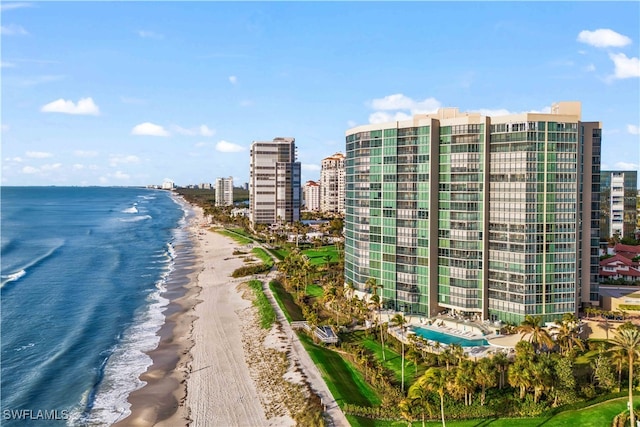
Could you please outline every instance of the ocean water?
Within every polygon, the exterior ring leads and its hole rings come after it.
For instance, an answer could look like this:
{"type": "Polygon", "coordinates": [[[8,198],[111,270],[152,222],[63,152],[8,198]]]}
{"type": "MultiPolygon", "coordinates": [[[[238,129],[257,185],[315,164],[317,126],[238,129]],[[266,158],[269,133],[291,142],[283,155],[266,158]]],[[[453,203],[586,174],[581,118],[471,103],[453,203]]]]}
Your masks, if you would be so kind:
{"type": "Polygon", "coordinates": [[[153,361],[144,353],[158,346],[157,332],[164,322],[163,311],[169,301],[162,296],[170,284],[180,249],[189,247],[186,225],[190,209],[166,191],[133,188],[72,187],[2,187],[1,192],[1,279],[0,283],[1,365],[0,425],[5,426],[109,425],[130,414],[127,395],[144,384],[138,378],[153,361]]]}

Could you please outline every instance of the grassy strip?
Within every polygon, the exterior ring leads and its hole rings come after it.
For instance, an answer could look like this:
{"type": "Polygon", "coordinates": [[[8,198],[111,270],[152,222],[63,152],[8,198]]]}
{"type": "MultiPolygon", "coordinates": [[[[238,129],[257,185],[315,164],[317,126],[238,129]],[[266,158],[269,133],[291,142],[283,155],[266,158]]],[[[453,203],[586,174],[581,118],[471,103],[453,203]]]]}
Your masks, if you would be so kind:
{"type": "Polygon", "coordinates": [[[217,230],[217,232],[227,237],[231,238],[238,243],[243,245],[252,243],[252,240],[233,232],[228,230],[217,230]]]}
{"type": "Polygon", "coordinates": [[[274,294],[276,300],[282,309],[288,321],[301,321],[305,320],[300,307],[295,302],[292,295],[283,288],[282,284],[276,281],[272,281],[269,285],[274,294]]]}
{"type": "MultiPolygon", "coordinates": [[[[527,418],[484,419],[466,420],[446,420],[447,426],[456,427],[535,427],[543,426],[548,427],[594,427],[609,426],[615,416],[626,410],[627,397],[621,397],[581,409],[564,411],[550,417],[546,416],[527,418]]],[[[373,420],[355,416],[346,416],[352,426],[383,427],[406,425],[406,421],[395,421],[373,420]]],[[[441,425],[441,421],[428,421],[427,426],[434,426],[441,425]]]]}
{"type": "Polygon", "coordinates": [[[232,232],[253,240],[253,236],[245,231],[243,228],[234,228],[232,229],[228,229],[232,232]]]}
{"type": "MultiPolygon", "coordinates": [[[[385,356],[386,360],[383,360],[381,344],[371,337],[368,337],[363,331],[353,332],[351,341],[358,342],[373,353],[378,361],[382,363],[384,367],[394,372],[394,379],[397,384],[401,384],[402,372],[402,357],[400,353],[390,348],[386,339],[385,342],[385,356]]],[[[408,348],[405,344],[405,389],[407,390],[426,370],[424,366],[418,366],[418,376],[415,375],[415,365],[406,358],[408,348]]]]}
{"type": "Polygon", "coordinates": [[[310,264],[315,265],[321,265],[326,264],[325,256],[330,256],[330,263],[338,262],[339,257],[335,245],[330,245],[315,249],[306,249],[301,252],[308,257],[310,264]]]}
{"type": "Polygon", "coordinates": [[[266,265],[270,268],[272,267],[274,263],[272,258],[271,257],[264,249],[257,247],[252,249],[252,253],[257,257],[266,265]]]}
{"type": "Polygon", "coordinates": [[[287,249],[283,248],[278,248],[274,249],[269,249],[269,250],[275,257],[281,261],[285,259],[290,253],[291,252],[287,249]]]}
{"type": "Polygon", "coordinates": [[[252,303],[259,309],[260,323],[262,328],[266,329],[270,329],[276,320],[276,313],[268,300],[263,290],[261,281],[257,280],[252,280],[248,282],[249,287],[253,290],[256,298],[252,303]]]}
{"type": "Polygon", "coordinates": [[[367,384],[362,375],[351,363],[342,358],[340,354],[324,347],[314,344],[310,338],[304,334],[299,334],[300,339],[305,348],[320,371],[324,380],[338,404],[349,403],[365,406],[373,406],[379,404],[381,400],[374,390],[367,384]]]}

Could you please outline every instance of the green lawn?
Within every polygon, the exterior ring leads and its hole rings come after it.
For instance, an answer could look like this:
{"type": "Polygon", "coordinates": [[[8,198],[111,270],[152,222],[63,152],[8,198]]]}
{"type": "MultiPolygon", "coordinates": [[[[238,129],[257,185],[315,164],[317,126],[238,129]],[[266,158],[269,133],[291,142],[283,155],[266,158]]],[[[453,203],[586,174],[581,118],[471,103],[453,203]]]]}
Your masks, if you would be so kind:
{"type": "MultiPolygon", "coordinates": [[[[385,351],[386,361],[383,361],[382,350],[380,342],[376,340],[372,337],[368,337],[363,331],[358,331],[342,337],[346,342],[357,342],[361,344],[372,352],[378,360],[382,362],[385,367],[393,372],[395,381],[399,385],[401,384],[402,360],[401,353],[395,351],[389,348],[388,344],[385,340],[385,351]]],[[[405,358],[405,391],[415,382],[415,380],[425,372],[425,367],[418,365],[418,375],[415,377],[415,365],[405,358]]],[[[408,346],[405,346],[405,351],[408,351],[408,346]]]]}
{"type": "Polygon", "coordinates": [[[313,284],[309,284],[306,288],[306,293],[308,296],[321,298],[323,296],[324,290],[321,286],[313,284]]]}
{"type": "Polygon", "coordinates": [[[243,228],[234,228],[228,230],[231,231],[235,233],[243,236],[252,240],[255,238],[250,234],[246,232],[243,228]]]}
{"type": "Polygon", "coordinates": [[[343,403],[349,403],[364,406],[375,406],[381,402],[380,398],[372,388],[365,381],[362,374],[349,362],[343,359],[340,354],[328,349],[323,346],[314,344],[308,336],[304,334],[299,334],[300,339],[312,359],[320,371],[322,376],[336,401],[342,406],[343,403]]]}
{"type": "Polygon", "coordinates": [[[289,322],[294,321],[301,321],[305,320],[301,309],[294,300],[293,296],[286,291],[279,282],[272,281],[269,285],[274,294],[276,300],[283,311],[286,317],[289,322]]]}
{"type": "Polygon", "coordinates": [[[238,243],[243,245],[252,243],[253,241],[252,240],[234,232],[227,230],[215,230],[219,233],[223,235],[231,238],[238,243]]]}
{"type": "Polygon", "coordinates": [[[263,249],[258,247],[252,249],[252,253],[262,261],[262,262],[270,267],[273,266],[273,260],[271,256],[263,249]]]}
{"type": "Polygon", "coordinates": [[[275,249],[268,249],[270,253],[272,253],[275,257],[281,261],[285,259],[289,254],[291,252],[287,249],[283,248],[277,248],[275,249]]]}
{"type": "Polygon", "coordinates": [[[325,256],[331,256],[330,262],[333,263],[338,261],[338,254],[335,245],[327,245],[329,246],[324,246],[317,249],[306,249],[301,252],[309,258],[309,262],[313,265],[322,265],[326,264],[325,256]]]}

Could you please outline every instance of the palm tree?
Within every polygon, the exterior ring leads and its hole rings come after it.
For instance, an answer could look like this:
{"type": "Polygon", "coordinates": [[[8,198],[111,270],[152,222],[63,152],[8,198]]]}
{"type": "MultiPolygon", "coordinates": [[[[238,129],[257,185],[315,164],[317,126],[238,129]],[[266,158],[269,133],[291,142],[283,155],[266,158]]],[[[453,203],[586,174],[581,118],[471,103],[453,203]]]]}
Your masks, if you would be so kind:
{"type": "Polygon", "coordinates": [[[502,352],[497,352],[492,359],[493,363],[498,371],[500,375],[499,380],[499,389],[502,389],[505,385],[505,373],[509,365],[509,360],[506,355],[502,352]]]}
{"type": "Polygon", "coordinates": [[[530,335],[529,340],[534,346],[537,349],[543,345],[550,349],[553,347],[554,343],[547,331],[542,326],[542,317],[527,315],[525,319],[517,329],[521,333],[523,337],[528,334],[530,335]]]}
{"type": "Polygon", "coordinates": [[[468,360],[460,362],[456,371],[454,386],[457,390],[464,395],[465,406],[471,405],[472,394],[475,389],[476,385],[474,374],[474,363],[468,360]]]}
{"type": "Polygon", "coordinates": [[[622,370],[627,358],[627,356],[622,349],[618,349],[611,352],[611,359],[615,367],[618,374],[618,391],[621,391],[621,386],[622,370]]]}
{"type": "Polygon", "coordinates": [[[378,319],[377,320],[380,327],[380,332],[381,346],[383,358],[386,362],[385,348],[384,343],[384,338],[383,323],[381,320],[381,316],[380,311],[382,304],[381,298],[375,292],[370,298],[370,305],[372,309],[376,311],[378,315],[378,319]]]}
{"type": "Polygon", "coordinates": [[[430,392],[424,381],[422,382],[417,382],[409,388],[408,393],[408,399],[411,406],[416,405],[421,413],[422,419],[422,426],[425,427],[425,409],[429,414],[430,417],[432,413],[432,407],[430,397],[430,392]]]}
{"type": "Polygon", "coordinates": [[[423,377],[418,381],[423,382],[427,389],[437,392],[440,398],[440,404],[442,424],[445,427],[444,406],[444,396],[449,380],[449,373],[445,369],[432,367],[427,370],[423,377]]]}
{"type": "Polygon", "coordinates": [[[475,380],[477,384],[481,386],[481,406],[484,406],[485,402],[486,392],[486,388],[494,387],[497,381],[495,367],[494,369],[494,364],[491,359],[485,357],[480,360],[475,367],[475,380]]]}
{"type": "Polygon", "coordinates": [[[400,327],[401,333],[402,357],[401,368],[401,390],[404,394],[404,376],[405,354],[404,334],[406,327],[406,323],[407,323],[406,319],[403,315],[398,313],[391,318],[390,323],[394,326],[400,327]]]}
{"type": "Polygon", "coordinates": [[[630,425],[635,427],[635,416],[633,402],[633,365],[640,355],[640,330],[636,329],[625,329],[616,332],[615,336],[609,341],[614,346],[610,350],[615,351],[620,350],[627,354],[629,369],[629,394],[630,416],[630,425]]]}

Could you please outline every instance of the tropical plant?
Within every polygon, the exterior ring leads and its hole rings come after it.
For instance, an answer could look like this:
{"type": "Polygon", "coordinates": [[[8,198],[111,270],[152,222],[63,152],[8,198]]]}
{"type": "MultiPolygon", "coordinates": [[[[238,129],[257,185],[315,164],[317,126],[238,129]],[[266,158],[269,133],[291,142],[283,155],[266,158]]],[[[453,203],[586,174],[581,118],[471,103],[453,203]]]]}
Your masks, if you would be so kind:
{"type": "Polygon", "coordinates": [[[401,340],[400,338],[402,348],[401,375],[401,390],[404,394],[404,378],[405,356],[405,352],[404,333],[406,329],[407,320],[402,314],[398,313],[393,316],[390,321],[391,325],[399,328],[401,332],[401,340]]]}
{"type": "Polygon", "coordinates": [[[484,406],[486,397],[486,389],[496,386],[497,380],[496,371],[492,359],[487,358],[483,358],[476,364],[474,374],[476,383],[481,387],[481,393],[480,400],[481,406],[484,406]]]}
{"type": "Polygon", "coordinates": [[[425,427],[425,416],[427,412],[431,418],[433,410],[430,391],[424,382],[417,382],[409,388],[407,400],[411,407],[416,407],[421,415],[422,422],[422,426],[425,427]]]}
{"type": "Polygon", "coordinates": [[[517,329],[523,336],[529,335],[529,341],[533,344],[535,349],[538,349],[543,346],[546,346],[547,350],[553,347],[554,343],[549,334],[542,326],[542,317],[527,315],[524,320],[517,329]]]}
{"type": "Polygon", "coordinates": [[[442,425],[445,427],[444,400],[444,396],[449,380],[449,372],[441,368],[432,367],[427,370],[417,383],[423,383],[427,389],[436,392],[440,398],[440,406],[442,425]]]}
{"type": "Polygon", "coordinates": [[[621,350],[628,356],[629,377],[629,385],[628,383],[631,426],[635,426],[635,418],[633,402],[633,367],[634,363],[640,356],[640,330],[635,328],[633,329],[624,329],[616,332],[613,338],[609,342],[612,344],[611,351],[621,350]]]}

